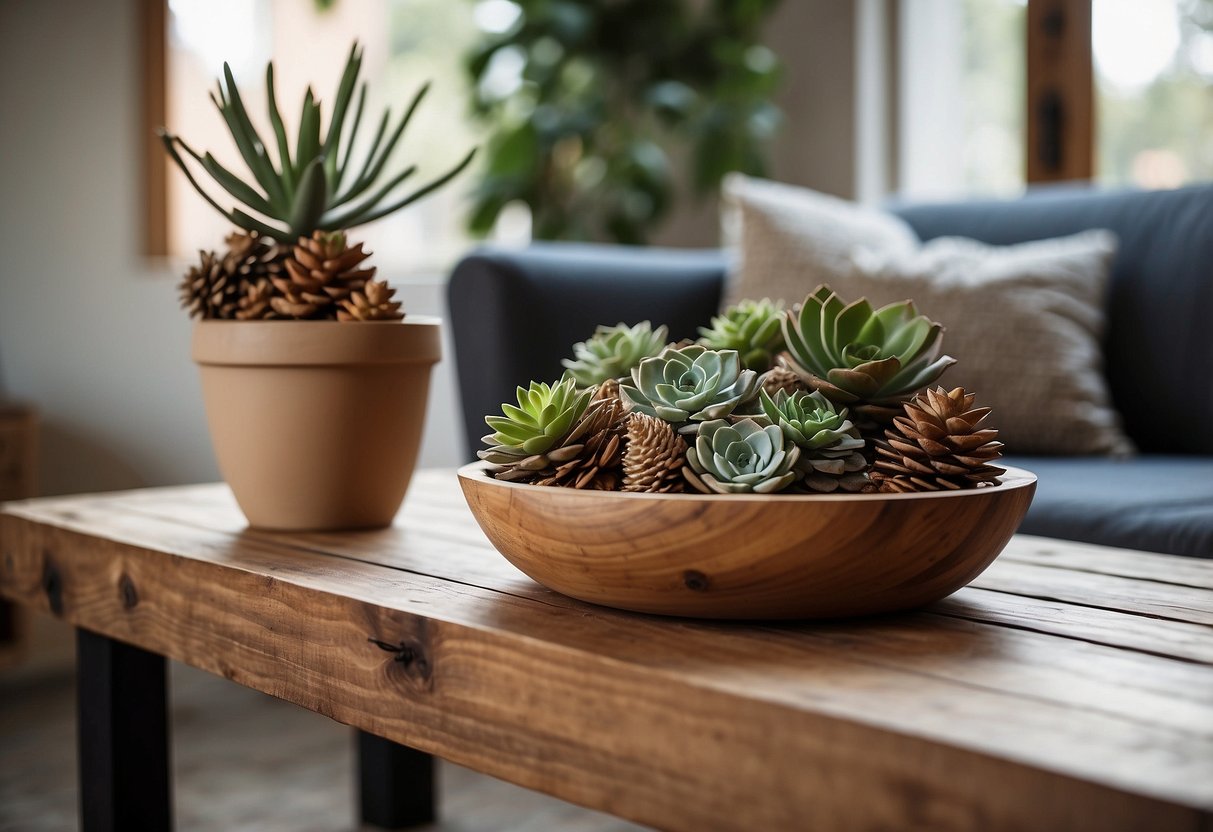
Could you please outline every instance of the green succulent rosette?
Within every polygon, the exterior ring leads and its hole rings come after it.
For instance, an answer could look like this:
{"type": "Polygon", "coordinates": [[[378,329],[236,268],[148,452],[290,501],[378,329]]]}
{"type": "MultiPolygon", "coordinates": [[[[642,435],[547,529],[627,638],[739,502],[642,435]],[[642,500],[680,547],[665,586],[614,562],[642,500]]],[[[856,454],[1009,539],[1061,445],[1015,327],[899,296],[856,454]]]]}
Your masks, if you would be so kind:
{"type": "Polygon", "coordinates": [[[956,359],[941,354],[943,326],[917,313],[912,301],[893,303],[874,311],[865,298],[846,305],[828,286],[822,285],[806,298],[798,313],[790,310],[783,319],[783,333],[788,351],[785,358],[788,368],[799,374],[810,387],[837,403],[850,405],[866,415],[891,418],[901,413],[897,405],[936,380],[956,359]]]}
{"type": "Polygon", "coordinates": [[[743,367],[761,373],[770,369],[777,355],[785,349],[781,326],[783,317],[783,304],[765,298],[758,301],[744,300],[712,319],[711,327],[701,327],[698,343],[714,350],[730,349],[738,351],[743,367]]]}
{"type": "Polygon", "coordinates": [[[871,485],[867,473],[868,463],[862,452],[865,444],[860,432],[847,417],[847,409],[838,407],[819,392],[797,392],[790,394],[779,390],[773,398],[764,391],[759,392],[762,413],[788,437],[802,451],[797,467],[803,476],[800,482],[807,490],[829,492],[840,489],[856,492],[868,489],[871,485]]]}
{"type": "Polygon", "coordinates": [[[678,425],[681,432],[688,433],[696,431],[699,422],[727,417],[740,405],[753,399],[758,391],[757,372],[742,368],[739,354],[734,350],[711,350],[701,345],[694,344],[682,347],[668,347],[655,357],[643,359],[631,373],[631,384],[621,383],[620,393],[631,409],[678,425]]]}
{"type": "Polygon", "coordinates": [[[516,464],[528,458],[535,457],[540,468],[549,462],[542,454],[555,446],[567,435],[585,411],[592,394],[591,390],[579,390],[571,378],[554,384],[531,382],[528,388],[517,387],[517,405],[502,404],[502,416],[489,416],[484,420],[493,431],[482,439],[489,447],[478,452],[479,458],[498,465],[516,464]]]}
{"type": "Polygon", "coordinates": [[[734,423],[721,419],[704,422],[700,427],[694,446],[687,450],[687,465],[684,469],[685,478],[697,490],[706,493],[772,493],[787,489],[798,477],[796,466],[802,452],[776,425],[764,425],[753,419],[745,418],[734,423]]]}
{"type": "Polygon", "coordinates": [[[662,325],[654,329],[649,321],[644,321],[632,326],[621,323],[614,326],[598,326],[591,338],[573,345],[573,359],[563,359],[562,364],[566,369],[565,377],[574,379],[580,388],[593,387],[611,379],[624,379],[643,359],[657,355],[667,346],[668,328],[662,325]]]}

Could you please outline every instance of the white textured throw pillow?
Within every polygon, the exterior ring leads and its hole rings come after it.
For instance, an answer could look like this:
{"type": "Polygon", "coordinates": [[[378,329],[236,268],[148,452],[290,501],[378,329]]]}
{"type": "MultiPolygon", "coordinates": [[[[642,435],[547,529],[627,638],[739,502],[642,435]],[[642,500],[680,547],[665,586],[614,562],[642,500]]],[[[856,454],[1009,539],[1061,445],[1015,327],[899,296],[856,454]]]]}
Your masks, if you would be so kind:
{"type": "Polygon", "coordinates": [[[896,216],[812,190],[733,174],[724,181],[723,193],[725,244],[740,257],[725,293],[728,304],[744,298],[800,299],[821,282],[831,285],[851,272],[853,257],[858,249],[891,256],[910,256],[918,247],[918,239],[909,225],[896,216]]]}
{"type": "Polygon", "coordinates": [[[962,386],[977,393],[980,404],[993,407],[992,422],[1010,454],[1125,454],[1134,446],[1122,430],[1101,369],[1105,292],[1117,242],[1111,231],[1090,231],[1068,237],[1000,247],[960,238],[939,238],[921,246],[901,219],[800,189],[749,181],[734,183],[731,209],[740,215],[740,270],[731,297],[771,298],[796,303],[821,283],[827,283],[848,302],[865,296],[875,306],[912,298],[920,312],[946,326],[942,350],[959,360],[938,381],[947,388],[962,386]],[[833,203],[840,203],[839,215],[827,221],[820,216],[833,203]],[[902,226],[912,237],[908,247],[898,232],[902,226]],[[784,200],[780,209],[770,196],[777,192],[784,200]],[[861,239],[865,228],[871,232],[871,242],[861,239]]]}

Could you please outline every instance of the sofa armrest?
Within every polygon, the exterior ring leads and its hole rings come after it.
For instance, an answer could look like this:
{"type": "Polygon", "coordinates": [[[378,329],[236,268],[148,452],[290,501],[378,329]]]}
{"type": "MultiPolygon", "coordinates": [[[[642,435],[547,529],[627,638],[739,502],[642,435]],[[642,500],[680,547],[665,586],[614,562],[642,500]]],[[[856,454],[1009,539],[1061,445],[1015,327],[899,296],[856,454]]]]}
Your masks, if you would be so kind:
{"type": "Polygon", "coordinates": [[[570,355],[571,345],[588,337],[597,325],[648,320],[669,325],[671,340],[695,336],[697,327],[706,324],[718,309],[726,270],[725,254],[716,250],[664,250],[607,245],[538,243],[524,249],[478,248],[455,267],[448,288],[449,312],[469,459],[486,431],[482,417],[497,412],[502,402],[514,400],[514,387],[535,380],[554,381],[562,374],[561,359],[570,355]]]}

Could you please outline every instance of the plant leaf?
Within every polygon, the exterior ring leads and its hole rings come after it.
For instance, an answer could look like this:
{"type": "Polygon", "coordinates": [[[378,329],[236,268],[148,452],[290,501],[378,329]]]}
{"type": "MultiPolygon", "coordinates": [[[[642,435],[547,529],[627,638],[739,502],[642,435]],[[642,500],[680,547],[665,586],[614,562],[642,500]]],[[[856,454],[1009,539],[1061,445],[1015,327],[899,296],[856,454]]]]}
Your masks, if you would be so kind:
{"type": "Polygon", "coordinates": [[[266,75],[267,103],[268,114],[277,142],[279,157],[279,164],[288,199],[293,199],[295,187],[298,181],[292,166],[288,139],[278,106],[276,98],[273,63],[267,64],[266,75]]]}
{"type": "Polygon", "coordinates": [[[309,236],[318,226],[325,207],[327,196],[327,182],[324,171],[322,157],[316,156],[305,168],[301,177],[290,217],[290,230],[292,237],[296,240],[301,237],[309,236]]]}
{"type": "Polygon", "coordinates": [[[336,184],[330,189],[332,193],[337,193],[350,163],[364,108],[367,90],[367,85],[364,81],[361,87],[352,127],[347,142],[344,156],[337,170],[336,184]]]}
{"type": "Polygon", "coordinates": [[[278,173],[274,168],[265,152],[264,145],[248,117],[229,65],[224,63],[224,77],[227,87],[227,105],[222,110],[239,149],[254,176],[264,189],[272,204],[280,211],[285,211],[287,204],[286,194],[278,173]]]}
{"type": "Polygon", "coordinates": [[[298,133],[295,160],[295,169],[300,189],[302,185],[302,178],[306,169],[315,158],[320,155],[321,148],[319,139],[320,123],[320,114],[319,105],[315,100],[310,86],[306,92],[302,108],[298,133]]]}
{"type": "MultiPolygon", "coordinates": [[[[473,148],[457,165],[445,174],[404,198],[385,207],[374,211],[368,215],[358,216],[354,224],[365,224],[386,216],[426,196],[444,185],[465,169],[475,157],[478,148],[473,148]]],[[[338,226],[330,224],[325,224],[321,226],[324,230],[337,230],[338,226]]]]}
{"type": "Polygon", "coordinates": [[[361,194],[374,183],[381,173],[388,159],[416,110],[430,88],[430,83],[426,81],[415,95],[396,128],[382,149],[377,160],[364,175],[352,185],[349,191],[340,202],[345,202],[361,194]]]}
{"type": "Polygon", "coordinates": [[[333,110],[324,142],[325,172],[331,191],[335,192],[337,184],[337,164],[340,141],[348,106],[356,84],[361,64],[362,54],[356,41],[352,47],[338,87],[333,110]]]}

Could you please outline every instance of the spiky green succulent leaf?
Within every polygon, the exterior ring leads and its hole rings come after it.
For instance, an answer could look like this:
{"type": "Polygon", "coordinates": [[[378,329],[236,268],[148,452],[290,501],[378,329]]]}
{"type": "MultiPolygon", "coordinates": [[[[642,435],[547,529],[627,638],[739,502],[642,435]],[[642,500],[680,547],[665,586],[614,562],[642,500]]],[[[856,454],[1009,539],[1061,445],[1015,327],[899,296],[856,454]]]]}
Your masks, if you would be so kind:
{"type": "Polygon", "coordinates": [[[472,149],[456,165],[427,184],[403,195],[396,190],[416,167],[399,174],[386,175],[386,165],[429,85],[423,85],[385,144],[383,139],[390,121],[390,112],[384,112],[378,135],[363,158],[353,159],[354,138],[361,120],[367,87],[362,83],[351,129],[345,130],[362,63],[362,49],[355,43],[351,50],[334,97],[334,109],[323,132],[321,106],[309,87],[304,98],[291,157],[291,142],[283,124],[275,89],[272,63],[266,68],[267,109],[277,156],[276,162],[252,123],[230,68],[225,64],[222,78],[211,96],[252,178],[243,178],[219,165],[210,153],[198,154],[178,137],[164,130],[159,133],[170,158],[185,174],[190,184],[209,204],[239,227],[270,236],[281,242],[293,242],[318,230],[342,230],[380,219],[424,197],[448,183],[471,163],[476,151],[472,149]],[[243,207],[225,207],[199,183],[178,147],[243,207]],[[369,191],[369,195],[355,205],[348,204],[369,191]]]}
{"type": "Polygon", "coordinates": [[[694,344],[683,347],[668,347],[655,357],[643,359],[631,372],[631,383],[621,383],[620,392],[635,410],[680,426],[682,432],[695,432],[698,423],[726,417],[740,405],[752,400],[758,392],[757,372],[742,368],[739,355],[735,350],[710,350],[701,345],[694,344]]]}
{"type": "Polygon", "coordinates": [[[706,492],[729,493],[772,493],[785,489],[797,479],[796,465],[800,457],[800,448],[775,425],[765,425],[753,419],[745,418],[733,424],[724,419],[707,421],[700,426],[694,446],[688,449],[686,459],[691,472],[686,478],[696,489],[706,492]]]}
{"type": "Polygon", "coordinates": [[[532,381],[528,388],[518,387],[516,393],[517,405],[506,403],[502,405],[502,416],[486,416],[485,422],[493,431],[481,440],[490,446],[477,452],[480,458],[496,464],[515,463],[524,458],[541,454],[556,445],[567,435],[584,412],[591,398],[592,390],[579,390],[571,378],[551,385],[532,381]]]}
{"type": "Polygon", "coordinates": [[[793,367],[810,385],[834,401],[848,404],[859,402],[885,403],[904,399],[937,379],[956,360],[946,355],[941,356],[943,326],[918,314],[911,301],[891,304],[874,311],[865,298],[846,305],[828,286],[822,285],[806,298],[798,313],[790,311],[783,317],[782,330],[793,367]]]}
{"type": "Polygon", "coordinates": [[[611,379],[624,379],[643,359],[659,355],[666,345],[668,336],[668,328],[664,325],[653,329],[651,323],[646,320],[632,326],[621,323],[614,326],[599,326],[588,340],[573,345],[573,358],[562,361],[567,377],[572,377],[582,389],[594,386],[611,379]]]}
{"type": "Polygon", "coordinates": [[[818,391],[789,393],[780,389],[773,398],[764,390],[760,390],[760,400],[763,414],[776,425],[804,451],[810,454],[821,451],[853,451],[863,448],[864,442],[847,416],[847,409],[838,407],[818,391]]]}
{"type": "Polygon", "coordinates": [[[783,311],[783,304],[765,298],[759,301],[743,300],[712,320],[711,327],[700,327],[698,343],[712,349],[732,349],[738,351],[744,367],[761,373],[771,368],[774,357],[785,348],[781,326],[783,311]]]}

